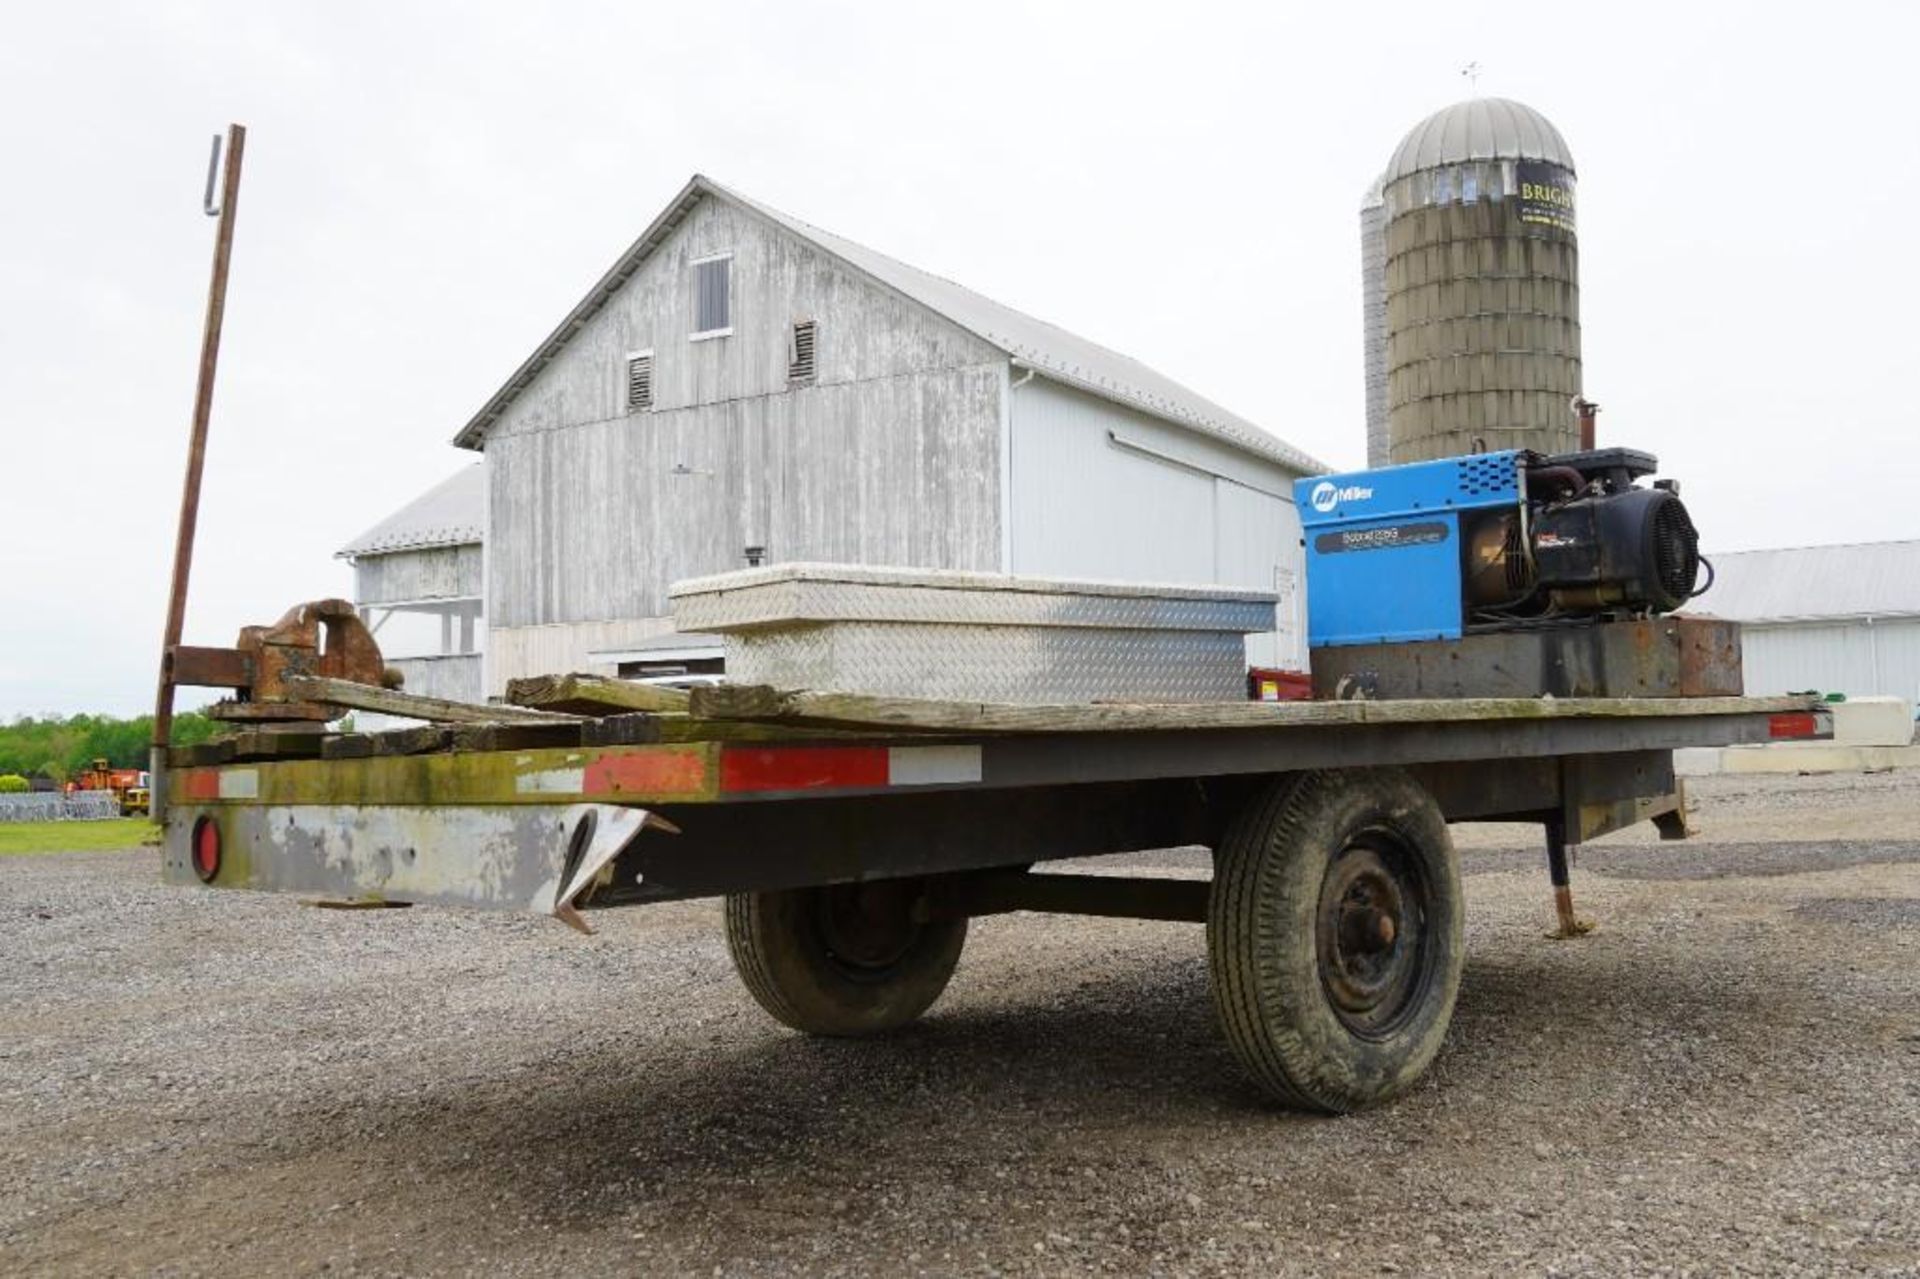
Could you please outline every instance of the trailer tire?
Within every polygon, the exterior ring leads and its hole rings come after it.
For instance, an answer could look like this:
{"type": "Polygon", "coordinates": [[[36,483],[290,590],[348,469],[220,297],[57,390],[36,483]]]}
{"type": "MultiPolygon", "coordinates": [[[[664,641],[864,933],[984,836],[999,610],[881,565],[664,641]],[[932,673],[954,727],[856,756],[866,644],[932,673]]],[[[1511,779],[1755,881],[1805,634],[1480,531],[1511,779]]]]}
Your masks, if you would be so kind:
{"type": "Polygon", "coordinates": [[[1455,854],[1441,810],[1424,788],[1399,768],[1312,771],[1276,779],[1235,819],[1217,852],[1208,923],[1210,988],[1223,1031],[1236,1058],[1261,1088],[1285,1105],[1327,1113],[1345,1113],[1390,1099],[1415,1082],[1443,1044],[1455,1003],[1464,959],[1463,902],[1455,854]]]}
{"type": "Polygon", "coordinates": [[[747,991],[773,1018],[791,1028],[811,1035],[853,1037],[883,1033],[912,1023],[939,998],[955,969],[968,931],[965,917],[927,921],[914,918],[921,885],[908,879],[730,895],[725,902],[725,930],[730,955],[747,991]]]}

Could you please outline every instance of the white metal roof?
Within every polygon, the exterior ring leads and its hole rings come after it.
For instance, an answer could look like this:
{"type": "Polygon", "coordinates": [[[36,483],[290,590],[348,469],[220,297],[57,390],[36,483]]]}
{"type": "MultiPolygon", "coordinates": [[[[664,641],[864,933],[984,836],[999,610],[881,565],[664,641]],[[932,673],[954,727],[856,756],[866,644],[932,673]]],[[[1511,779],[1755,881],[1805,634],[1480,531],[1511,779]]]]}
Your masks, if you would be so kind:
{"type": "Polygon", "coordinates": [[[1383,185],[1428,168],[1471,160],[1500,159],[1530,159],[1547,161],[1573,171],[1575,167],[1571,152],[1558,130],[1543,114],[1526,105],[1505,98],[1472,98],[1446,107],[1416,124],[1398,145],[1382,177],[1383,185]]]}
{"type": "Polygon", "coordinates": [[[1709,555],[1716,574],[1712,589],[1698,600],[1694,611],[1749,623],[1873,617],[1920,616],[1920,540],[1911,540],[1760,550],[1709,555]]]}
{"type": "Polygon", "coordinates": [[[800,221],[697,174],[669,207],[630,248],[559,327],[454,439],[461,447],[478,448],[488,427],[590,318],[601,309],[702,198],[718,198],[753,213],[803,239],[889,289],[904,296],[1006,352],[1016,362],[1053,379],[1217,439],[1302,473],[1323,473],[1330,468],[1264,430],[1129,357],[996,302],[962,286],[800,221]]]}
{"type": "Polygon", "coordinates": [[[483,462],[466,466],[358,536],[335,554],[348,559],[449,545],[476,544],[482,541],[486,498],[485,466],[483,462]]]}

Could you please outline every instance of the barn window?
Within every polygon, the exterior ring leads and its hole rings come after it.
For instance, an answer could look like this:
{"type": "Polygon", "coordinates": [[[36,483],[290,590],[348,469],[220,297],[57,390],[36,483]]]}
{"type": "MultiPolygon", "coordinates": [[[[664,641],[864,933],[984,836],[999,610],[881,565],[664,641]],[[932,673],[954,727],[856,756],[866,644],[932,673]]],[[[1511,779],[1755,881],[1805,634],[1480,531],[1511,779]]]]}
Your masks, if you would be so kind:
{"type": "Polygon", "coordinates": [[[816,324],[814,320],[797,321],[792,327],[789,346],[788,381],[793,382],[813,381],[816,374],[816,324]]]}
{"type": "Polygon", "coordinates": [[[649,351],[629,353],[626,362],[626,400],[629,411],[651,409],[653,402],[653,353],[649,351]]]}
{"type": "Polygon", "coordinates": [[[694,330],[691,336],[695,339],[724,336],[731,332],[730,284],[731,253],[696,260],[693,264],[694,306],[694,330]]]}

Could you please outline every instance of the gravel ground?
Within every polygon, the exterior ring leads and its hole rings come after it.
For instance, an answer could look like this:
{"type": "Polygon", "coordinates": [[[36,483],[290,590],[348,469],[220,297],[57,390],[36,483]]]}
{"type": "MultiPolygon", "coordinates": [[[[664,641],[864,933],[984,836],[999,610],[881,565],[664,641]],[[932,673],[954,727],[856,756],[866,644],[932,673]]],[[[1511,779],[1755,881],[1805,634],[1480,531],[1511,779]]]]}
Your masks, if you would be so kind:
{"type": "MultiPolygon", "coordinates": [[[[1239,1079],[1209,1019],[1201,931],[1190,926],[1022,915],[977,921],[953,988],[920,1027],[882,1043],[808,1042],[770,1024],[731,977],[713,902],[607,913],[592,940],[547,921],[426,911],[323,912],[277,897],[160,889],[151,851],[0,859],[0,1272],[425,1273],[1261,1271],[1315,1273],[1920,1272],[1920,775],[1707,780],[1694,785],[1702,838],[1677,847],[1629,831],[1584,851],[1575,892],[1599,931],[1574,943],[1544,940],[1552,909],[1532,829],[1462,828],[1471,956],[1450,1044],[1423,1085],[1385,1109],[1332,1121],[1273,1111],[1239,1079]]],[[[1142,860],[1194,872],[1192,853],[1142,860]]]]}

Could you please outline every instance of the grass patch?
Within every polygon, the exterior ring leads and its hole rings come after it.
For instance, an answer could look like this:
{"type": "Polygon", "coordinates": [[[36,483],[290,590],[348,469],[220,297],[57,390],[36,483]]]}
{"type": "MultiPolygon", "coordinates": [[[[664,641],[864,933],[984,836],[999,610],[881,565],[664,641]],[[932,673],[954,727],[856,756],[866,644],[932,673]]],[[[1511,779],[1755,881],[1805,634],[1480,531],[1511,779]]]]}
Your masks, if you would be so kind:
{"type": "Polygon", "coordinates": [[[68,821],[25,823],[0,823],[0,855],[117,850],[136,848],[149,841],[156,833],[156,829],[148,819],[135,817],[94,821],[68,821]]]}

